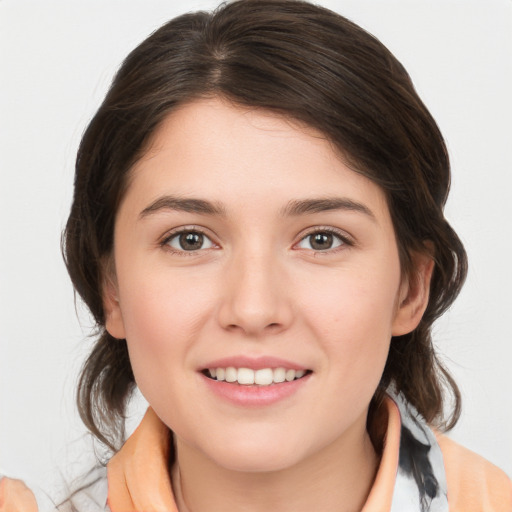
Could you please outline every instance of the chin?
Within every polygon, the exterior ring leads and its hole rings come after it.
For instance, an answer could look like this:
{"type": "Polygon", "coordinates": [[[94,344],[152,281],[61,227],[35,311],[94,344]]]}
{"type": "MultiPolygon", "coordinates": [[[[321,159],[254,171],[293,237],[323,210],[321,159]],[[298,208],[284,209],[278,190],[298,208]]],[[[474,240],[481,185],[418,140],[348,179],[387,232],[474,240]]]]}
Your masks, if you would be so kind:
{"type": "Polygon", "coordinates": [[[232,471],[248,473],[268,473],[281,471],[294,466],[298,461],[297,454],[286,456],[286,454],[266,453],[259,449],[257,453],[248,453],[242,454],[239,452],[229,457],[223,456],[213,461],[218,465],[228,470],[232,471]]]}
{"type": "Polygon", "coordinates": [[[296,465],[307,454],[303,454],[301,448],[294,443],[289,438],[286,443],[284,439],[251,439],[248,438],[244,439],[232,439],[227,442],[217,444],[208,454],[215,464],[228,470],[242,472],[259,472],[263,473],[280,471],[296,465]],[[223,446],[222,450],[216,450],[216,446],[223,446]]]}

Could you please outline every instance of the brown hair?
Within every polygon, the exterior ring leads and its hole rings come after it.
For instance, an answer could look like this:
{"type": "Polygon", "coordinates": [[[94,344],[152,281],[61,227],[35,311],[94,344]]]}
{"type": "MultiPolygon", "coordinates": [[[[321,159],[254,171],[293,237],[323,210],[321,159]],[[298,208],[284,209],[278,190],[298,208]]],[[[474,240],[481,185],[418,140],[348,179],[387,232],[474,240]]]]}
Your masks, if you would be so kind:
{"type": "Polygon", "coordinates": [[[299,121],[319,130],[337,147],[353,170],[370,178],[385,190],[396,233],[403,272],[412,272],[411,252],[429,252],[436,260],[428,306],[419,326],[410,334],[393,338],[383,377],[370,407],[369,421],[386,388],[393,383],[429,422],[443,426],[443,388],[451,390],[454,404],[443,427],[452,428],[460,413],[460,394],[455,383],[436,357],[431,337],[432,323],[452,304],[463,283],[467,268],[466,254],[460,240],[444,218],[443,211],[451,180],[447,150],[439,129],[415,91],[411,81],[401,64],[378,40],[347,19],[324,8],[297,0],[239,0],[222,6],[213,13],[198,12],[177,17],[157,30],[127,57],[118,72],[105,99],[84,134],[77,156],[74,198],[64,235],[64,252],[69,273],[76,290],[91,311],[98,326],[98,339],[82,370],[77,394],[79,411],[86,426],[102,441],[114,450],[124,438],[124,410],[135,384],[125,340],[116,340],[106,332],[102,299],[103,263],[112,252],[115,213],[127,185],[128,172],[141,155],[155,129],[176,106],[199,97],[221,96],[241,105],[266,109],[299,121]]]}

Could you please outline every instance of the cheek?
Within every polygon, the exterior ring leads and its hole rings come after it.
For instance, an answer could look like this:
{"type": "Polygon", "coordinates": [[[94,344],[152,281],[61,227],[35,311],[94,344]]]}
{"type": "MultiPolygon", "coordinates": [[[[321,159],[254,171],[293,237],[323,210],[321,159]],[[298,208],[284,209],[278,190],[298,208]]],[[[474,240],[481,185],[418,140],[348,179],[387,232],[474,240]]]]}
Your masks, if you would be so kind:
{"type": "Polygon", "coordinates": [[[119,290],[121,308],[131,362],[136,379],[140,387],[144,388],[145,381],[151,381],[155,383],[164,376],[176,375],[175,369],[186,364],[186,356],[209,316],[212,306],[212,295],[206,291],[213,287],[206,287],[199,277],[185,276],[171,272],[167,269],[153,266],[149,272],[139,272],[132,266],[129,272],[122,273],[122,267],[118,272],[118,280],[122,285],[119,290]]]}
{"type": "Polygon", "coordinates": [[[327,365],[344,368],[340,374],[364,378],[370,374],[378,375],[382,370],[387,357],[395,312],[395,304],[400,282],[400,270],[398,264],[392,259],[389,265],[381,264],[374,266],[366,265],[358,269],[350,269],[338,271],[337,275],[331,276],[324,281],[316,281],[318,292],[305,294],[303,309],[306,313],[306,320],[310,329],[314,330],[318,339],[322,340],[328,358],[327,365]]]}
{"type": "Polygon", "coordinates": [[[396,310],[396,302],[400,284],[400,271],[398,265],[385,266],[380,264],[377,268],[367,267],[342,269],[330,274],[315,276],[314,280],[307,280],[315,283],[315,288],[305,285],[301,293],[305,311],[311,311],[310,320],[322,326],[330,337],[340,330],[346,332],[349,327],[355,334],[360,331],[384,331],[391,334],[391,326],[396,310]]]}
{"type": "Polygon", "coordinates": [[[125,273],[118,272],[118,280],[120,284],[120,295],[122,312],[127,333],[131,333],[133,338],[147,338],[150,333],[155,333],[154,342],[161,341],[165,346],[172,334],[178,334],[182,330],[189,332],[194,329],[195,324],[201,321],[203,312],[211,308],[212,294],[207,292],[213,287],[210,283],[205,283],[205,277],[196,272],[180,272],[162,265],[145,265],[146,268],[140,271],[134,266],[129,267],[125,273]]]}

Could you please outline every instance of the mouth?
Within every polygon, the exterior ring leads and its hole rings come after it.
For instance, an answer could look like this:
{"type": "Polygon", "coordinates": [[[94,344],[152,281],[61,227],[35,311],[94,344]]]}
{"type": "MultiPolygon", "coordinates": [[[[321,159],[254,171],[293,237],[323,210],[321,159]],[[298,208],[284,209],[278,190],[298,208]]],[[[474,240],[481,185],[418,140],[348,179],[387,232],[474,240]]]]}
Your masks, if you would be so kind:
{"type": "Polygon", "coordinates": [[[263,368],[256,370],[249,368],[242,367],[238,368],[230,366],[231,367],[221,367],[204,369],[202,372],[207,378],[217,381],[246,386],[266,386],[299,380],[312,373],[312,370],[294,369],[289,369],[281,367],[273,368],[263,368]]]}

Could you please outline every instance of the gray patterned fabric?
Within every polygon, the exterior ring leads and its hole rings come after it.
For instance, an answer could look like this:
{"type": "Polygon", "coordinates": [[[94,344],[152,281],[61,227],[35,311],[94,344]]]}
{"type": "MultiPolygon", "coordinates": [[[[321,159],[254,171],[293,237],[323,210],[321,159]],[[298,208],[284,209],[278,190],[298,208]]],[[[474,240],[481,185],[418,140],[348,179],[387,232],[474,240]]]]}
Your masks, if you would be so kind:
{"type": "Polygon", "coordinates": [[[401,429],[399,463],[393,496],[391,512],[448,512],[447,488],[444,464],[441,450],[432,431],[413,406],[406,401],[403,396],[391,390],[387,392],[399,408],[401,419],[401,429]]]}

